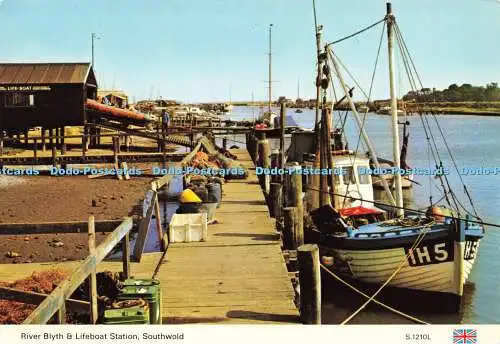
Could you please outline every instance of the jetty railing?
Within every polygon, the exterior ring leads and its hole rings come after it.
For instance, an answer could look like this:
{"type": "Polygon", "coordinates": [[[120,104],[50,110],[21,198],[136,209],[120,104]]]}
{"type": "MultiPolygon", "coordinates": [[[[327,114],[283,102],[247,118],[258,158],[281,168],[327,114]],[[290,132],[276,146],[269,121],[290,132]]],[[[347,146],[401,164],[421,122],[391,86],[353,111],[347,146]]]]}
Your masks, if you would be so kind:
{"type": "Polygon", "coordinates": [[[57,312],[57,320],[60,324],[65,323],[66,309],[66,301],[79,286],[90,276],[90,308],[91,322],[96,323],[98,315],[97,310],[97,290],[96,271],[97,267],[118,243],[122,242],[123,252],[122,251],[123,273],[127,278],[130,273],[130,248],[129,233],[133,227],[133,220],[129,217],[124,219],[122,223],[112,232],[108,236],[99,246],[95,247],[95,230],[94,217],[90,216],[88,224],[89,242],[89,256],[75,268],[71,275],[61,283],[51,294],[47,296],[31,314],[25,320],[22,324],[46,324],[57,312]]]}

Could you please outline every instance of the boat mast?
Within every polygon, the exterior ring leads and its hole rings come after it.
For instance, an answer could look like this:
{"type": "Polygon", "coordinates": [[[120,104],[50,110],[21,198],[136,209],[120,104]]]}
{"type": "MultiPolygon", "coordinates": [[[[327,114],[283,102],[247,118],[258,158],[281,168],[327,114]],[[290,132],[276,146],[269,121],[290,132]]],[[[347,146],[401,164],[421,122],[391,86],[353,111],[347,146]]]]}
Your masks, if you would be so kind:
{"type": "Polygon", "coordinates": [[[269,77],[268,84],[269,82],[268,89],[268,110],[271,114],[272,100],[272,28],[273,24],[269,24],[269,50],[268,57],[269,55],[268,62],[268,73],[269,77]]]}
{"type": "Polygon", "coordinates": [[[387,13],[386,17],[387,23],[388,48],[389,70],[390,85],[391,107],[391,124],[393,143],[393,154],[394,166],[397,170],[394,176],[395,185],[394,196],[396,202],[396,206],[399,207],[396,211],[397,216],[404,216],[403,205],[403,199],[401,177],[399,171],[401,167],[400,164],[400,152],[399,141],[397,100],[395,83],[393,39],[394,33],[393,27],[395,20],[395,18],[392,12],[392,6],[390,2],[386,3],[387,13]]]}

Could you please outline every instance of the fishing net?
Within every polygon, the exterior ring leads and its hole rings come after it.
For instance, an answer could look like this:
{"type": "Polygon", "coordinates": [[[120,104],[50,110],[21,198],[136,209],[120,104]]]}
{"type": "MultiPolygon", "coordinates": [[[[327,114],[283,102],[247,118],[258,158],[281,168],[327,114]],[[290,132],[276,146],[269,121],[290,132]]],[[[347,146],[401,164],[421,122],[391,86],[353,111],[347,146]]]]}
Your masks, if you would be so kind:
{"type": "MultiPolygon", "coordinates": [[[[66,270],[55,269],[41,272],[35,272],[29,277],[9,283],[0,282],[0,286],[21,290],[46,294],[50,294],[69,274],[66,270]]],[[[9,300],[0,300],[0,324],[21,324],[37,306],[9,300]]]]}

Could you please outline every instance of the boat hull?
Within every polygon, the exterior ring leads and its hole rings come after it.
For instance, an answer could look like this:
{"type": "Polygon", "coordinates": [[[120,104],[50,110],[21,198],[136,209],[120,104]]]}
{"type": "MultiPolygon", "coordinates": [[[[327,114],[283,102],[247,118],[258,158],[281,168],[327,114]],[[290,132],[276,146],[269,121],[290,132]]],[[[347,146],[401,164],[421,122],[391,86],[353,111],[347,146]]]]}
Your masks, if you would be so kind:
{"type": "Polygon", "coordinates": [[[463,293],[463,286],[469,277],[475,261],[480,242],[480,238],[474,236],[466,237],[464,241],[455,240],[451,235],[438,235],[434,234],[425,239],[417,246],[412,248],[411,244],[414,240],[401,241],[392,246],[373,249],[363,247],[363,243],[358,242],[353,245],[344,244],[342,248],[333,246],[333,240],[326,245],[324,240],[320,245],[320,261],[329,270],[345,280],[356,281],[379,287],[390,279],[386,287],[401,289],[417,292],[453,296],[460,300],[463,293]]]}

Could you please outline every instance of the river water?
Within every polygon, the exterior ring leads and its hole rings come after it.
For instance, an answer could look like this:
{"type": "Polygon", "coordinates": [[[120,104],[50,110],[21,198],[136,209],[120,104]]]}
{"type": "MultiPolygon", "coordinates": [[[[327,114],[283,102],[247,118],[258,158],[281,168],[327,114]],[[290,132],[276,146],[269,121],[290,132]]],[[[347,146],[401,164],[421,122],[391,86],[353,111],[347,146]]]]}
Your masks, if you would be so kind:
{"type": "MultiPolygon", "coordinates": [[[[493,175],[459,175],[454,169],[449,155],[432,117],[428,116],[444,166],[449,168],[449,178],[452,188],[464,205],[469,205],[460,182],[461,176],[470,191],[477,211],[484,221],[500,224],[500,147],[499,143],[500,129],[500,118],[481,116],[466,116],[449,114],[436,116],[455,160],[461,172],[463,168],[499,168],[499,174],[493,175]]],[[[498,250],[500,246],[500,228],[487,227],[485,237],[481,244],[475,266],[465,289],[460,314],[424,311],[414,312],[410,309],[406,311],[423,320],[432,323],[455,323],[496,324],[500,323],[500,254],[498,250]]],[[[364,301],[341,287],[323,291],[323,323],[339,323],[352,313],[364,301]],[[343,302],[347,298],[352,302],[343,302]]],[[[408,116],[410,137],[407,163],[412,167],[434,167],[433,159],[429,159],[429,151],[425,133],[419,116],[408,116]]],[[[379,156],[387,158],[391,158],[392,146],[389,122],[390,116],[368,114],[366,120],[366,129],[379,156]]],[[[435,187],[428,187],[440,183],[434,178],[416,175],[414,180],[422,185],[413,185],[413,208],[425,209],[429,204],[429,193],[435,202],[441,195],[435,187]]],[[[352,323],[407,323],[410,322],[377,306],[370,306],[353,319],[352,323]]],[[[295,113],[293,109],[288,109],[287,116],[291,116],[297,124],[306,128],[313,128],[315,110],[303,109],[303,113],[295,113]]],[[[228,117],[239,120],[257,118],[261,110],[255,107],[236,107],[228,117]]],[[[349,113],[345,128],[350,149],[355,149],[358,141],[358,130],[352,117],[349,113]]],[[[244,148],[244,136],[239,135],[228,139],[230,145],[234,144],[244,148]]],[[[336,112],[334,116],[335,123],[339,123],[345,114],[336,112]]]]}

